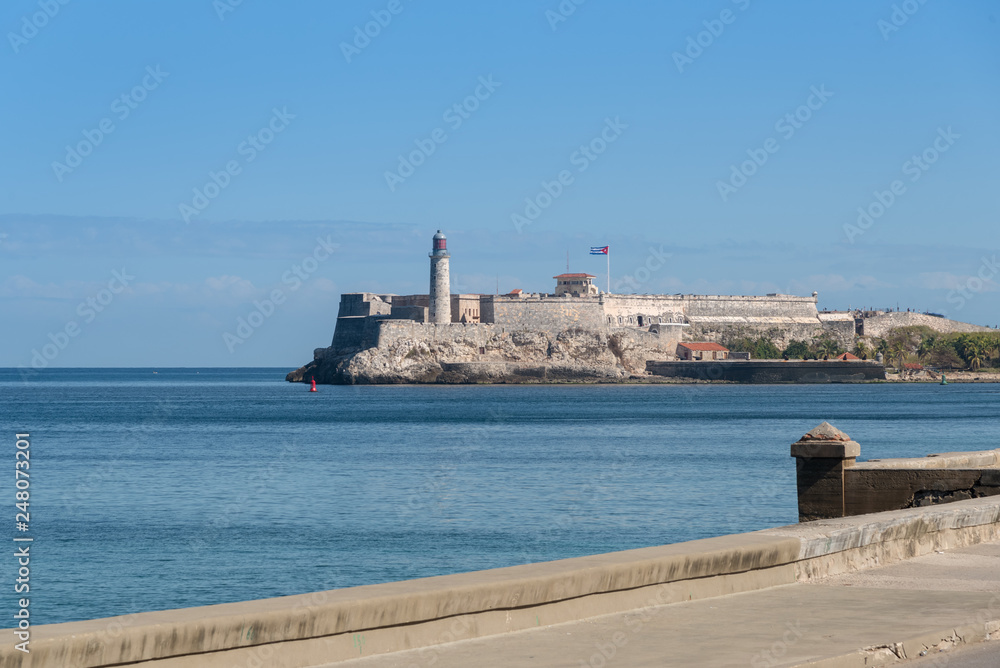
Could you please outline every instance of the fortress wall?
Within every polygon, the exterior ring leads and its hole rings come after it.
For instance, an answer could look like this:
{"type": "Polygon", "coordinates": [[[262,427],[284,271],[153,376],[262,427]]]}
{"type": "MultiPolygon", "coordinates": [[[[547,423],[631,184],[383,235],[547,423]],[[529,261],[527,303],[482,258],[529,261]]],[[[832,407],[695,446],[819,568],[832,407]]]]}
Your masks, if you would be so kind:
{"type": "Polygon", "coordinates": [[[393,295],[380,295],[372,293],[345,293],[341,295],[338,317],[356,317],[390,313],[393,295]]]}
{"type": "Polygon", "coordinates": [[[410,320],[382,320],[377,323],[377,334],[374,344],[382,348],[388,348],[403,342],[418,341],[437,344],[442,343],[463,344],[471,347],[484,346],[501,330],[498,326],[490,324],[469,324],[453,323],[445,324],[421,323],[410,320]]]}
{"type": "Polygon", "coordinates": [[[729,321],[721,321],[717,319],[708,319],[692,318],[687,340],[720,342],[728,338],[740,336],[765,336],[773,340],[776,346],[783,349],[793,340],[807,341],[828,334],[845,349],[853,349],[855,332],[853,322],[820,323],[818,319],[813,322],[796,322],[791,319],[772,318],[736,319],[729,321]]]}
{"type": "Polygon", "coordinates": [[[652,315],[666,320],[683,321],[680,316],[723,319],[728,318],[750,319],[757,318],[791,318],[817,323],[816,298],[784,295],[768,296],[663,295],[605,295],[604,308],[606,315],[616,318],[638,315],[652,315]]]}
{"type": "Polygon", "coordinates": [[[331,346],[337,351],[348,351],[362,349],[374,345],[376,339],[373,318],[362,316],[350,316],[346,317],[338,317],[331,346]]]}
{"type": "Polygon", "coordinates": [[[480,295],[480,323],[491,323],[495,322],[495,310],[494,305],[495,297],[492,295],[480,295]]]}
{"type": "Polygon", "coordinates": [[[543,297],[539,298],[510,299],[504,298],[493,299],[493,323],[508,330],[527,329],[555,333],[574,328],[601,330],[606,328],[606,322],[601,304],[598,298],[568,298],[543,297]]]}
{"type": "MultiPolygon", "coordinates": [[[[648,322],[639,329],[636,316],[652,317],[664,324],[689,322],[691,327],[668,332],[674,344],[659,344],[663,337],[646,338],[654,344],[647,354],[673,357],[677,340],[697,340],[722,341],[730,337],[763,335],[773,338],[779,347],[785,347],[792,339],[809,340],[825,333],[830,334],[847,349],[854,344],[854,321],[849,315],[817,313],[815,297],[787,296],[611,295],[576,298],[541,296],[518,298],[490,296],[478,297],[482,323],[494,323],[500,332],[528,331],[553,335],[573,329],[603,332],[619,328],[645,330],[648,322]]],[[[390,325],[381,318],[363,317],[396,310],[396,317],[404,316],[402,304],[416,306],[427,299],[426,295],[394,296],[357,293],[341,296],[341,313],[360,314],[339,318],[332,346],[341,352],[388,344],[402,338],[432,342],[439,340],[460,346],[491,347],[489,342],[496,332],[490,329],[473,331],[460,324],[423,327],[419,323],[397,321],[390,325]]],[[[646,344],[635,341],[627,344],[635,350],[647,348],[646,344]]]]}
{"type": "Polygon", "coordinates": [[[603,307],[606,324],[608,316],[613,319],[612,326],[617,326],[619,317],[627,323],[629,317],[640,316],[653,316],[663,322],[684,322],[685,300],[682,296],[658,295],[605,295],[603,307]]]}
{"type": "Polygon", "coordinates": [[[818,314],[815,297],[803,297],[783,295],[773,296],[686,296],[685,311],[688,316],[758,318],[781,318],[810,319],[818,324],[818,314]]]}
{"type": "Polygon", "coordinates": [[[922,314],[909,312],[893,312],[864,319],[863,334],[867,336],[882,337],[887,335],[894,329],[902,327],[923,325],[943,334],[984,332],[997,331],[990,328],[922,314]]]}
{"type": "Polygon", "coordinates": [[[856,332],[854,320],[848,321],[838,320],[840,321],[827,321],[823,322],[823,330],[834,338],[845,349],[850,350],[854,348],[856,337],[856,332]]]}
{"type": "Polygon", "coordinates": [[[423,294],[419,294],[415,295],[392,295],[392,304],[396,306],[411,307],[409,306],[424,307],[429,308],[430,304],[430,300],[429,295],[423,294]]]}

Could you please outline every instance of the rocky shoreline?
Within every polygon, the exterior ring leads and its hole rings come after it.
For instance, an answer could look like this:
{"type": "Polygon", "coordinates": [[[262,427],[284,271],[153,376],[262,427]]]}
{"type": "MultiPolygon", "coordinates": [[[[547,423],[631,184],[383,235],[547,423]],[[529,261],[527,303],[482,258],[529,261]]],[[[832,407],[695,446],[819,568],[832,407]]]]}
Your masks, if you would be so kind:
{"type": "Polygon", "coordinates": [[[628,331],[605,332],[576,329],[563,331],[556,334],[531,330],[512,332],[494,331],[483,337],[483,328],[469,330],[434,339],[404,336],[381,341],[379,345],[358,350],[316,349],[312,362],[289,373],[285,379],[291,382],[308,382],[314,378],[318,384],[409,384],[526,383],[580,382],[605,383],[636,381],[646,377],[646,360],[664,357],[658,336],[628,331]]]}

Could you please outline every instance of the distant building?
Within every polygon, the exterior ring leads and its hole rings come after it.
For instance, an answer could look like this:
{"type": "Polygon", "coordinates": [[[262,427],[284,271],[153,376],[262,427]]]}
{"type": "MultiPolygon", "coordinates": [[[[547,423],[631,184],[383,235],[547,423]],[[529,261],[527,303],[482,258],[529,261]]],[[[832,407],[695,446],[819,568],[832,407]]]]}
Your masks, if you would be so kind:
{"type": "Polygon", "coordinates": [[[553,277],[557,282],[555,293],[556,296],[561,296],[565,294],[569,294],[575,297],[590,295],[599,295],[599,289],[593,283],[594,275],[583,273],[567,273],[558,275],[553,277]]]}
{"type": "Polygon", "coordinates": [[[707,342],[689,342],[687,343],[679,343],[677,347],[677,357],[682,360],[695,360],[699,361],[710,360],[723,360],[728,358],[728,349],[717,343],[707,342]]]}
{"type": "Polygon", "coordinates": [[[859,360],[860,358],[854,355],[849,352],[845,352],[835,357],[834,359],[844,361],[859,360]]]}
{"type": "Polygon", "coordinates": [[[456,323],[480,323],[481,294],[451,294],[451,322],[456,323]]]}

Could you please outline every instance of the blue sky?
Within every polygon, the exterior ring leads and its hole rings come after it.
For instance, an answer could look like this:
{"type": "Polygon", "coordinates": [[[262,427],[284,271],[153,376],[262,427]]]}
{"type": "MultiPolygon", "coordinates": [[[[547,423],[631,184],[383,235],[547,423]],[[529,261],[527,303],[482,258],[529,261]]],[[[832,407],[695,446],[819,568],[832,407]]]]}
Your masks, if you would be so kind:
{"type": "Polygon", "coordinates": [[[449,234],[455,291],[549,290],[570,253],[571,269],[604,276],[604,259],[586,255],[589,245],[612,245],[612,283],[638,277],[640,293],[820,294],[820,308],[899,305],[998,326],[998,177],[1000,89],[1000,3],[988,0],[812,3],[715,0],[701,3],[513,0],[505,3],[382,1],[276,3],[193,0],[159,3],[11,0],[0,9],[0,91],[0,300],[5,318],[0,366],[21,366],[50,343],[51,366],[298,366],[332,338],[339,292],[426,292],[430,237],[439,227],[449,234]],[[242,318],[264,310],[276,290],[282,299],[241,344],[225,343],[242,318]],[[653,273],[641,269],[650,257],[670,258],[653,273]]]}

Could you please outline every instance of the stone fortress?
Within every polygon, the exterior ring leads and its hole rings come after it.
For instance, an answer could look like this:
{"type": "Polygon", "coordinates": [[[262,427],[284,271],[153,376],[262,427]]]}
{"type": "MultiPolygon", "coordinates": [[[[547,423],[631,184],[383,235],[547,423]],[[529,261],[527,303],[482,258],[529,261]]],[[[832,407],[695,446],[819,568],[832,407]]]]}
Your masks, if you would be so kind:
{"type": "Polygon", "coordinates": [[[315,351],[313,362],[287,375],[292,382],[312,378],[323,383],[476,382],[526,382],[552,380],[614,380],[645,373],[646,362],[677,359],[677,345],[684,341],[719,341],[728,336],[766,336],[782,347],[794,339],[809,340],[828,335],[845,348],[852,348],[857,335],[911,323],[896,316],[933,321],[943,331],[976,331],[988,329],[919,314],[878,312],[860,317],[858,313],[818,311],[817,292],[808,297],[777,294],[758,296],[608,294],[593,284],[594,275],[582,273],[559,274],[554,293],[454,294],[450,292],[450,256],[445,235],[439,230],[434,236],[430,260],[430,293],[413,295],[352,293],[342,294],[332,345],[315,351]]]}

